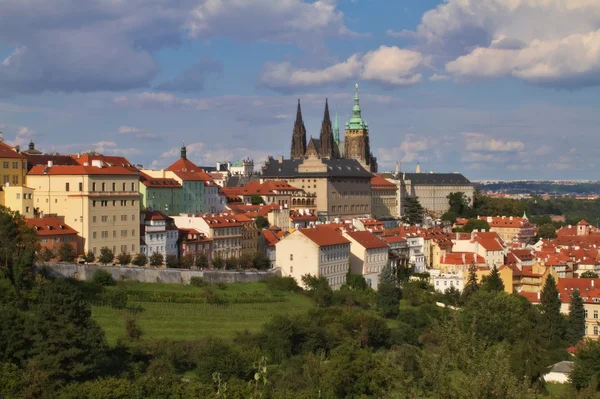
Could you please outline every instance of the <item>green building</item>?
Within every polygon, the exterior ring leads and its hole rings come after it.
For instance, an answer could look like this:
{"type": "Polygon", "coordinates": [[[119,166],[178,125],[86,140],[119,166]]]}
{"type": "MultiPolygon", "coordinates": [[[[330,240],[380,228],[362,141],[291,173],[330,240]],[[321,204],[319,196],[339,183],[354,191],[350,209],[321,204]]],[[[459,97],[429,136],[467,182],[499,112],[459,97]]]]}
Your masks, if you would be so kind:
{"type": "Polygon", "coordinates": [[[153,177],[141,171],[140,176],[140,183],[139,187],[140,193],[140,199],[143,209],[159,211],[169,215],[177,215],[184,212],[183,195],[183,187],[178,181],[172,178],[153,177]]]}

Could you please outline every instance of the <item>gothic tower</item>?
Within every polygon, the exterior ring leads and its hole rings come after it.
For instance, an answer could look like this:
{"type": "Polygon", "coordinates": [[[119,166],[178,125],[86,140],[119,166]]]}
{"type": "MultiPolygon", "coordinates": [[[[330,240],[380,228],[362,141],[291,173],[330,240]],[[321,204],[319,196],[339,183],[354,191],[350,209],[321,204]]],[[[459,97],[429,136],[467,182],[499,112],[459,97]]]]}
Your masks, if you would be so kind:
{"type": "Polygon", "coordinates": [[[362,118],[360,105],[359,102],[358,85],[357,83],[353,109],[351,119],[346,123],[345,128],[344,156],[348,159],[356,159],[368,170],[375,172],[377,169],[376,160],[373,156],[370,150],[369,130],[368,125],[362,118]]]}
{"type": "Polygon", "coordinates": [[[329,113],[328,102],[326,98],[326,102],[320,137],[320,153],[321,157],[326,158],[334,158],[335,156],[333,131],[330,117],[329,113]]]}
{"type": "Polygon", "coordinates": [[[291,152],[290,159],[304,159],[305,154],[306,150],[306,130],[302,118],[302,114],[301,109],[300,100],[298,100],[297,113],[296,120],[294,126],[291,147],[291,152]]]}

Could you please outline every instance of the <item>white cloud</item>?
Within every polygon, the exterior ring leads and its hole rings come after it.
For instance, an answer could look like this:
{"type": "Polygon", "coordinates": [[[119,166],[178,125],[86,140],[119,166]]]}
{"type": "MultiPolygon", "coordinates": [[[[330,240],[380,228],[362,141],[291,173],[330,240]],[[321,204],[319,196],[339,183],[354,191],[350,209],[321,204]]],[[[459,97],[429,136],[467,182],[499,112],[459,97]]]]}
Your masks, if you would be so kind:
{"type": "Polygon", "coordinates": [[[549,145],[545,144],[543,144],[534,151],[534,154],[537,155],[541,156],[542,155],[547,155],[551,152],[551,148],[549,145]]]}
{"type": "Polygon", "coordinates": [[[444,81],[449,79],[450,78],[446,75],[440,74],[434,74],[428,79],[431,81],[444,81]]]}
{"type": "MultiPolygon", "coordinates": [[[[186,144],[187,158],[199,166],[213,166],[217,162],[238,160],[244,158],[254,159],[255,167],[259,167],[268,156],[267,152],[259,150],[254,150],[244,147],[231,146],[220,143],[216,143],[211,145],[201,142],[186,144]]],[[[167,166],[180,156],[180,147],[174,147],[162,153],[160,159],[154,160],[151,165],[154,168],[163,167],[167,166]]]]}
{"type": "Polygon", "coordinates": [[[424,14],[416,32],[391,32],[392,36],[413,37],[418,41],[418,50],[436,56],[438,62],[446,63],[446,71],[459,79],[484,78],[511,76],[530,83],[548,86],[574,88],[600,84],[600,3],[596,0],[449,0],[424,14]]]}
{"type": "Polygon", "coordinates": [[[417,71],[430,62],[418,52],[397,47],[382,46],[365,54],[354,54],[346,60],[322,69],[310,69],[296,68],[290,62],[276,63],[270,62],[265,64],[258,81],[263,86],[278,90],[287,90],[295,88],[317,87],[325,84],[346,82],[352,79],[363,79],[377,82],[381,84],[398,86],[415,84],[421,81],[422,75],[417,71]]]}
{"type": "Polygon", "coordinates": [[[523,151],[525,148],[525,144],[521,141],[504,141],[493,138],[490,138],[480,133],[462,133],[465,140],[466,150],[469,151],[502,152],[514,152],[523,151]]]}
{"type": "Polygon", "coordinates": [[[30,141],[36,134],[27,127],[19,127],[16,133],[15,140],[6,140],[7,143],[12,146],[19,146],[24,148],[28,145],[30,141]]]}
{"type": "Polygon", "coordinates": [[[406,134],[404,140],[399,146],[390,148],[378,148],[378,161],[385,163],[390,163],[399,161],[405,163],[428,160],[427,153],[432,149],[435,142],[427,137],[418,136],[413,134],[406,134]]]}
{"type": "Polygon", "coordinates": [[[156,140],[161,140],[160,135],[153,133],[145,131],[139,128],[127,126],[120,126],[118,130],[119,134],[127,136],[131,136],[139,139],[156,140]]]}

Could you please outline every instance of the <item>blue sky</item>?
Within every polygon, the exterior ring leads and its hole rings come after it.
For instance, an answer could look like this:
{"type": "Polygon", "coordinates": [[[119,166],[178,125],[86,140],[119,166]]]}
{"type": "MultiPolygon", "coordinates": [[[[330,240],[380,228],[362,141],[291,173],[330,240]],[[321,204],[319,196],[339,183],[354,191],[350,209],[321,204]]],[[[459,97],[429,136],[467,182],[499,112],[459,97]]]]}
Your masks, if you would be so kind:
{"type": "Polygon", "coordinates": [[[297,99],[301,98],[308,135],[318,136],[326,96],[342,123],[351,110],[355,81],[360,85],[362,113],[370,126],[371,146],[383,170],[391,170],[401,161],[403,170],[412,171],[419,161],[424,171],[461,172],[473,179],[598,179],[600,122],[600,3],[596,0],[445,0],[337,0],[306,1],[288,0],[5,0],[0,3],[0,129],[9,143],[26,145],[31,138],[40,150],[70,153],[91,150],[120,155],[148,167],[161,168],[176,160],[182,140],[187,143],[189,157],[202,166],[249,156],[259,165],[267,155],[288,155],[297,99]]]}

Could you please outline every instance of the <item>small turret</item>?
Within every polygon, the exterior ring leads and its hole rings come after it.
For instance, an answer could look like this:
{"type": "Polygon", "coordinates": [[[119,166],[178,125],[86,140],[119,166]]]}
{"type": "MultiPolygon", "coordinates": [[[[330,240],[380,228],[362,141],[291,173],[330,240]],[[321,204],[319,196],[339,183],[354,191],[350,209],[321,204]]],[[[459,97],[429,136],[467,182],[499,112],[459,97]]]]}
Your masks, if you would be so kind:
{"type": "Polygon", "coordinates": [[[187,150],[184,142],[182,143],[181,152],[181,159],[187,160],[187,150]]]}
{"type": "Polygon", "coordinates": [[[416,173],[421,173],[420,163],[417,163],[416,169],[416,173]]]}

